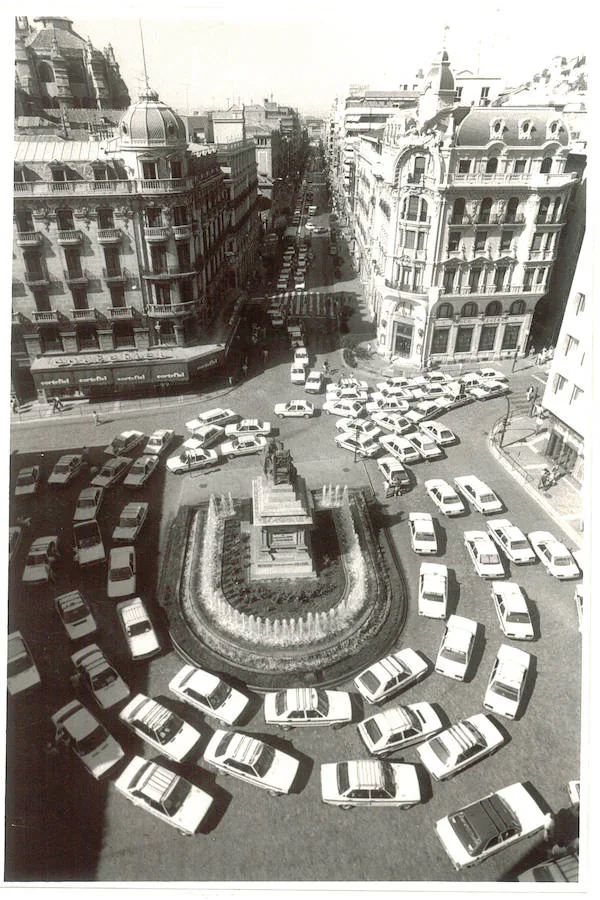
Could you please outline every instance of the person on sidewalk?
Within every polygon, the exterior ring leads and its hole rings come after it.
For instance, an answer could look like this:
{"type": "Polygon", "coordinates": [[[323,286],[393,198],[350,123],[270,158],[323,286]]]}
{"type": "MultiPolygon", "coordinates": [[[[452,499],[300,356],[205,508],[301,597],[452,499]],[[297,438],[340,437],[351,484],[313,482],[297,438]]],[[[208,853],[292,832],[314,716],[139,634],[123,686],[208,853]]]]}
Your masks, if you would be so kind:
{"type": "Polygon", "coordinates": [[[532,401],[534,393],[534,387],[530,385],[526,392],[527,401],[530,402],[532,401]]]}
{"type": "Polygon", "coordinates": [[[97,410],[93,410],[92,414],[93,414],[94,421],[94,425],[97,426],[100,424],[99,414],[98,414],[97,410]]]}
{"type": "Polygon", "coordinates": [[[16,397],[15,396],[12,400],[12,409],[13,413],[17,414],[19,411],[19,403],[16,397]]]}
{"type": "Polygon", "coordinates": [[[244,379],[246,379],[248,372],[248,365],[247,361],[244,361],[241,368],[242,368],[242,374],[244,379]]]}

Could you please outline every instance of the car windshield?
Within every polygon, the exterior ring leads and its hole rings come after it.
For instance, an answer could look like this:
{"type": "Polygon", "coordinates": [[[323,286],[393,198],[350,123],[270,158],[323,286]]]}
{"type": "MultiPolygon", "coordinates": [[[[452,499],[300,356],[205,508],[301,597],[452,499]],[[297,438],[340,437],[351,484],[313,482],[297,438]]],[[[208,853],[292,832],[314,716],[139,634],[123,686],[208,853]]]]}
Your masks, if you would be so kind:
{"type": "Polygon", "coordinates": [[[111,479],[114,475],[116,470],[109,466],[105,466],[100,473],[100,477],[104,479],[111,479]]]}
{"type": "Polygon", "coordinates": [[[55,474],[68,474],[70,471],[70,466],[67,464],[57,464],[54,469],[55,474]]]}
{"type": "Polygon", "coordinates": [[[509,612],[506,617],[506,621],[514,623],[527,624],[530,622],[530,616],[525,612],[509,612]]]}
{"type": "Polygon", "coordinates": [[[85,756],[91,753],[102,745],[106,739],[106,732],[99,724],[92,732],[91,732],[79,741],[74,744],[74,748],[77,754],[81,756],[85,756]]]}
{"type": "Polygon", "coordinates": [[[133,572],[129,566],[124,566],[120,567],[117,567],[110,570],[109,577],[109,581],[121,581],[129,579],[133,576],[133,572]]]}
{"type": "Polygon", "coordinates": [[[489,553],[482,553],[479,558],[481,565],[493,565],[499,563],[499,559],[497,555],[489,553]]]}
{"type": "Polygon", "coordinates": [[[173,817],[181,808],[187,799],[191,792],[191,785],[181,778],[177,778],[173,783],[171,787],[162,799],[162,805],[165,812],[168,816],[173,817]]]}
{"type": "Polygon", "coordinates": [[[87,508],[92,507],[96,505],[96,497],[85,497],[79,499],[78,506],[81,508],[87,508]]]}
{"type": "Polygon", "coordinates": [[[510,685],[500,681],[496,681],[493,685],[493,691],[501,696],[511,700],[518,700],[519,696],[519,689],[514,685],[510,685]]]}
{"type": "Polygon", "coordinates": [[[467,657],[466,652],[451,647],[445,646],[441,652],[441,656],[444,658],[457,663],[462,663],[466,662],[467,657]]]}
{"type": "Polygon", "coordinates": [[[138,525],[136,517],[122,516],[119,520],[119,527],[124,528],[134,528],[138,525]]]}
{"type": "Polygon", "coordinates": [[[570,557],[566,556],[555,556],[553,560],[554,564],[562,567],[571,565],[572,561],[570,557]]]}
{"type": "Polygon", "coordinates": [[[482,503],[486,503],[495,502],[496,498],[494,494],[490,492],[491,493],[484,493],[480,495],[480,502],[482,503]]]}
{"type": "Polygon", "coordinates": [[[222,681],[219,681],[212,692],[210,694],[207,699],[210,705],[214,709],[219,708],[231,695],[232,691],[231,687],[222,681]]]}
{"type": "Polygon", "coordinates": [[[428,742],[428,746],[438,759],[444,763],[448,762],[450,758],[450,753],[446,744],[440,737],[435,737],[428,742]]]}
{"type": "Polygon", "coordinates": [[[375,744],[381,740],[382,734],[381,730],[375,720],[371,718],[364,722],[364,728],[367,733],[373,744],[375,744]]]}
{"type": "Polygon", "coordinates": [[[429,590],[425,590],[422,595],[424,600],[436,602],[443,602],[444,598],[443,594],[437,593],[433,591],[429,590]]]}
{"type": "Polygon", "coordinates": [[[165,744],[172,740],[175,735],[181,730],[183,723],[181,719],[173,714],[170,714],[155,728],[154,733],[156,738],[161,744],[165,744]]]}
{"type": "Polygon", "coordinates": [[[162,446],[162,438],[156,437],[151,437],[148,442],[148,446],[153,447],[158,447],[162,446]]]}
{"type": "Polygon", "coordinates": [[[380,688],[380,682],[372,672],[368,671],[361,675],[360,679],[364,685],[370,692],[374,692],[380,688]]]}
{"type": "Polygon", "coordinates": [[[70,624],[82,620],[86,617],[88,611],[83,603],[76,602],[78,603],[69,606],[61,605],[60,607],[62,620],[70,624]]]}
{"type": "Polygon", "coordinates": [[[26,566],[36,566],[43,565],[46,561],[46,554],[42,552],[37,552],[35,553],[30,553],[27,558],[26,566]]]}
{"type": "Polygon", "coordinates": [[[511,548],[514,550],[526,550],[529,546],[527,541],[525,539],[521,540],[513,540],[511,543],[511,548]]]}
{"type": "Polygon", "coordinates": [[[114,439],[112,443],[112,449],[117,452],[123,449],[126,445],[125,439],[119,437],[114,439]]]}
{"type": "Polygon", "coordinates": [[[131,475],[143,475],[146,471],[146,465],[144,464],[135,463],[131,471],[131,475]]]}
{"type": "Polygon", "coordinates": [[[262,777],[266,776],[275,759],[275,750],[271,747],[269,745],[263,744],[253,764],[253,767],[257,774],[262,777]]]}
{"type": "Polygon", "coordinates": [[[92,676],[91,680],[94,690],[105,688],[117,681],[118,676],[114,669],[109,666],[103,669],[103,670],[92,676]]]}
{"type": "Polygon", "coordinates": [[[430,532],[415,531],[415,540],[422,541],[435,541],[435,535],[430,532]]]}
{"type": "Polygon", "coordinates": [[[128,636],[133,637],[146,633],[151,630],[151,623],[147,620],[142,620],[142,621],[134,623],[128,626],[127,628],[128,636]]]}
{"type": "Polygon", "coordinates": [[[17,477],[17,486],[26,486],[34,484],[35,479],[31,473],[21,474],[17,477]]]}

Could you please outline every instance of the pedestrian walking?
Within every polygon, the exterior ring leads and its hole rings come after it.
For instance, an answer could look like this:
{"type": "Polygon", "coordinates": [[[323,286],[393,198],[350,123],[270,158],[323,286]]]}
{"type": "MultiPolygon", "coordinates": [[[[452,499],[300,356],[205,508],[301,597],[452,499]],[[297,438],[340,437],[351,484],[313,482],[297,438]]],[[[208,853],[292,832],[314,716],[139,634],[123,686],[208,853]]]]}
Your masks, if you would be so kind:
{"type": "Polygon", "coordinates": [[[248,366],[247,361],[244,361],[241,368],[242,368],[242,372],[244,379],[247,377],[248,370],[248,366]]]}
{"type": "Polygon", "coordinates": [[[60,402],[56,396],[53,400],[52,413],[54,414],[59,411],[60,411],[60,402]]]}
{"type": "Polygon", "coordinates": [[[263,361],[264,367],[267,364],[269,356],[269,352],[267,348],[265,347],[262,352],[263,361]]]}
{"type": "Polygon", "coordinates": [[[234,383],[234,379],[233,374],[229,374],[228,379],[228,383],[230,387],[233,387],[234,383]]]}
{"type": "Polygon", "coordinates": [[[534,390],[533,386],[530,385],[527,391],[526,396],[528,401],[531,402],[533,398],[534,394],[534,390]]]}
{"type": "Polygon", "coordinates": [[[98,410],[93,410],[92,415],[93,413],[94,423],[96,427],[100,424],[99,415],[97,411],[98,410]]]}

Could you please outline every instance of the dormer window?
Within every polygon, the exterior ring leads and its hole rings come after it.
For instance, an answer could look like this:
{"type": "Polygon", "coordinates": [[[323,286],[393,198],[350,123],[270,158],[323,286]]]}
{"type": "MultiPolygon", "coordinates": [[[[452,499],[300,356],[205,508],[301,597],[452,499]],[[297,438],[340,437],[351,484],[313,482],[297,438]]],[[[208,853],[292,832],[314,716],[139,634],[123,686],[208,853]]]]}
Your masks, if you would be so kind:
{"type": "Polygon", "coordinates": [[[505,127],[505,123],[503,119],[499,118],[500,119],[493,119],[490,123],[490,138],[502,138],[505,127]]]}
{"type": "Polygon", "coordinates": [[[546,129],[546,139],[549,140],[554,139],[558,139],[559,135],[563,128],[559,120],[552,120],[547,122],[546,129]]]}
{"type": "Polygon", "coordinates": [[[529,119],[519,121],[519,139],[529,139],[532,137],[533,129],[533,123],[529,119]]]}

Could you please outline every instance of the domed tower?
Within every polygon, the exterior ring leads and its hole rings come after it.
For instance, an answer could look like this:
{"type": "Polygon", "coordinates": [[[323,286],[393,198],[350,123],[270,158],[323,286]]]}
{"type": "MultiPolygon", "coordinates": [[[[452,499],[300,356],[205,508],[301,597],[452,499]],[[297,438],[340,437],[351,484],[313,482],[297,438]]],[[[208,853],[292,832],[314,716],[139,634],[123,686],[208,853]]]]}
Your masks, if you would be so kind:
{"type": "Polygon", "coordinates": [[[437,54],[429,71],[424,81],[423,92],[419,100],[419,120],[424,122],[432,118],[437,112],[454,104],[456,95],[454,80],[447,51],[444,49],[437,54]]]}
{"type": "Polygon", "coordinates": [[[129,107],[119,121],[117,146],[126,163],[133,171],[135,177],[145,179],[172,178],[183,177],[186,173],[186,161],[187,141],[184,123],[171,107],[159,100],[158,94],[148,87],[140,94],[138,101],[129,107]]]}

